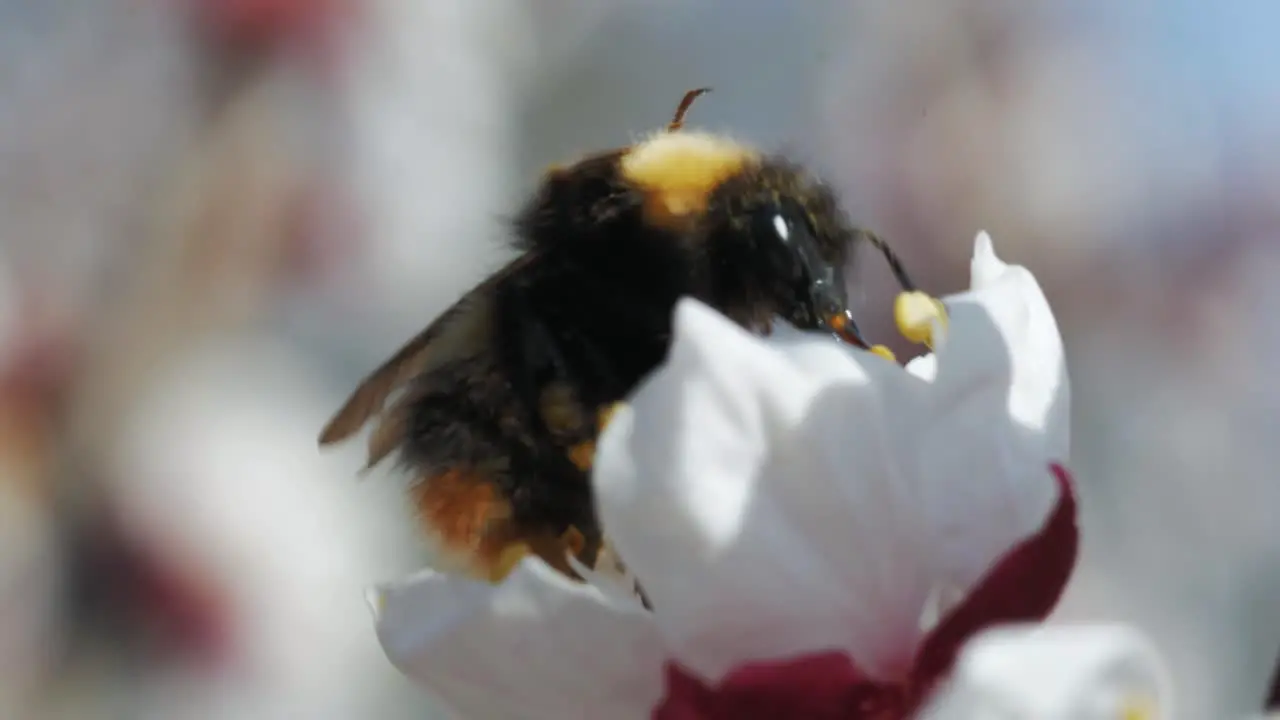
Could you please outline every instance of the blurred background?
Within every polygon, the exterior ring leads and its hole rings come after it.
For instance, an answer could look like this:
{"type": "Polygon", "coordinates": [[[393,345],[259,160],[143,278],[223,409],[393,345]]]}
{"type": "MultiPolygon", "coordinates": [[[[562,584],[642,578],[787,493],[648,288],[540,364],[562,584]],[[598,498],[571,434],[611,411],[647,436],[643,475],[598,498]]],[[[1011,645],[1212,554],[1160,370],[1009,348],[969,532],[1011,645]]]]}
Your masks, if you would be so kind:
{"type": "MultiPolygon", "coordinates": [[[[588,149],[615,146],[664,124],[684,89],[712,85],[689,122],[796,155],[831,178],[857,220],[893,241],[925,287],[939,294],[965,288],[974,233],[989,229],[1001,255],[1036,272],[1058,314],[1073,376],[1074,458],[1085,529],[1082,562],[1059,615],[1065,619],[1126,619],[1146,629],[1168,656],[1179,685],[1180,716],[1194,720],[1259,711],[1280,649],[1280,380],[1274,363],[1280,344],[1280,71],[1280,5],[1273,2],[931,2],[683,0],[0,0],[0,717],[140,719],[433,718],[427,700],[388,665],[376,643],[361,590],[421,566],[424,552],[395,480],[356,482],[362,447],[317,452],[316,432],[360,376],[505,258],[504,223],[544,166],[588,149]]],[[[863,327],[886,338],[892,287],[880,265],[861,266],[863,327]]]]}

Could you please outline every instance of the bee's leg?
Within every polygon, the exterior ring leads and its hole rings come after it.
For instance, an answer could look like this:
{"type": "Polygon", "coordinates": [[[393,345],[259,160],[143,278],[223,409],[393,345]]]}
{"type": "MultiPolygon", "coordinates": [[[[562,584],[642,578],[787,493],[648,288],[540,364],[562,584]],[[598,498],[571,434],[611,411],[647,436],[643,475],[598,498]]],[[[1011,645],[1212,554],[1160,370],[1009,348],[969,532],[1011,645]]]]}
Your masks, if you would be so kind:
{"type": "Polygon", "coordinates": [[[505,342],[506,367],[511,368],[516,392],[527,408],[535,411],[540,422],[551,435],[560,436],[580,432],[584,420],[572,380],[572,368],[560,341],[545,317],[536,309],[538,305],[529,288],[514,282],[503,291],[502,310],[498,316],[502,325],[500,333],[505,342]]]}
{"type": "Polygon", "coordinates": [[[513,390],[529,421],[539,486],[553,485],[558,490],[547,493],[536,513],[546,517],[555,542],[544,546],[537,554],[571,552],[586,566],[593,567],[602,541],[595,516],[589,476],[594,449],[595,413],[586,407],[579,393],[579,369],[573,361],[579,355],[565,345],[564,337],[572,334],[539,309],[545,307],[527,286],[512,282],[501,296],[500,329],[506,348],[505,366],[513,370],[513,390]]]}

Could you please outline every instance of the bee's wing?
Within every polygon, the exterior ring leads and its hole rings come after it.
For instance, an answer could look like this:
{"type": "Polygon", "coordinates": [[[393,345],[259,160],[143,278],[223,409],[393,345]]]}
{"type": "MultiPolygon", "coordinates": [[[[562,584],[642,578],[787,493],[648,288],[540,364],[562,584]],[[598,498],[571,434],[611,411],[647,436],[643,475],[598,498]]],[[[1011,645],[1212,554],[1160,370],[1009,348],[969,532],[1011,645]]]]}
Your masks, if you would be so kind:
{"type": "MultiPolygon", "coordinates": [[[[409,341],[377,369],[366,377],[326,425],[319,436],[319,445],[324,446],[343,441],[358,432],[374,417],[383,415],[388,398],[416,377],[445,362],[482,351],[492,334],[494,290],[498,283],[526,266],[535,257],[530,253],[517,258],[462,297],[420,333],[409,341]]],[[[384,418],[370,437],[368,465],[374,466],[395,448],[400,436],[399,423],[393,418],[384,418]]]]}

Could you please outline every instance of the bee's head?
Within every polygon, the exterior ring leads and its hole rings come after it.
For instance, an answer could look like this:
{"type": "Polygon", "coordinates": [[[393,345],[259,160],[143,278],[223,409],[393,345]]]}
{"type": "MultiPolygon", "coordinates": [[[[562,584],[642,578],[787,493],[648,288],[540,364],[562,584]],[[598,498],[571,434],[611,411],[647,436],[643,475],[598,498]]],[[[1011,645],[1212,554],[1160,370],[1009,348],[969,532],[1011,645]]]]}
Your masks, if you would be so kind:
{"type": "Polygon", "coordinates": [[[832,325],[849,322],[848,297],[844,276],[858,232],[849,225],[829,188],[799,168],[780,161],[763,161],[726,180],[712,194],[702,223],[711,269],[713,291],[718,301],[727,306],[747,308],[757,318],[779,316],[801,329],[841,329],[832,325]]]}
{"type": "Polygon", "coordinates": [[[865,238],[881,250],[904,289],[913,289],[894,253],[874,235],[853,229],[828,186],[801,167],[780,158],[769,158],[724,137],[700,132],[676,131],[683,118],[680,110],[671,129],[630,148],[620,159],[621,178],[640,194],[645,224],[684,237],[697,250],[706,276],[700,284],[709,301],[742,325],[763,329],[778,315],[801,329],[830,329],[846,340],[865,347],[850,314],[844,275],[856,240],[865,238]]]}

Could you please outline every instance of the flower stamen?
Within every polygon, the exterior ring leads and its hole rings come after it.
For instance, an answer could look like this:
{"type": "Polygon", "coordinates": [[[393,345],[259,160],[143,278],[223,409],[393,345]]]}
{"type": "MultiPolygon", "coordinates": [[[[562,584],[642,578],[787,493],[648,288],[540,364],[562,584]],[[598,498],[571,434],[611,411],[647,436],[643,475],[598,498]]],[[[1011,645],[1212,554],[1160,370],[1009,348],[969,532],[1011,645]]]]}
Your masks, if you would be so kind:
{"type": "Polygon", "coordinates": [[[948,324],[948,316],[944,304],[939,300],[919,291],[899,293],[894,303],[894,318],[900,333],[911,342],[922,343],[932,350],[941,339],[948,324]]]}
{"type": "Polygon", "coordinates": [[[1119,720],[1150,720],[1157,717],[1156,704],[1153,699],[1139,694],[1138,696],[1126,698],[1123,702],[1118,716],[1119,720]]]}
{"type": "Polygon", "coordinates": [[[896,362],[896,356],[889,348],[883,345],[875,345],[868,348],[869,352],[884,358],[892,362],[896,362]]]}

